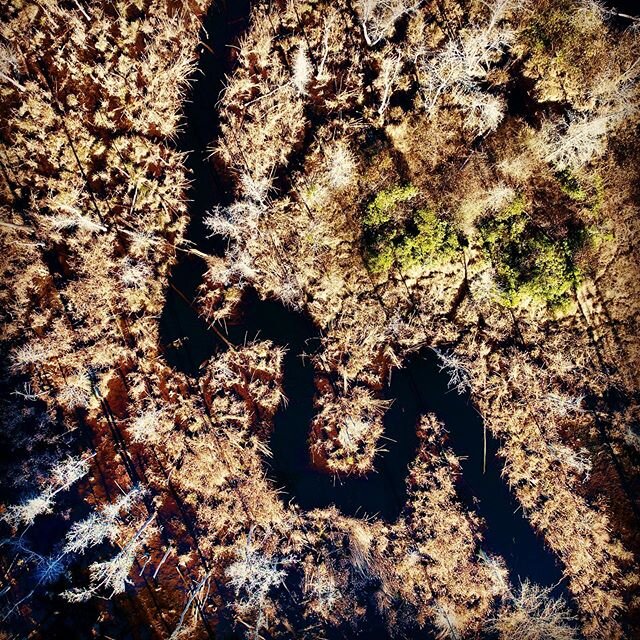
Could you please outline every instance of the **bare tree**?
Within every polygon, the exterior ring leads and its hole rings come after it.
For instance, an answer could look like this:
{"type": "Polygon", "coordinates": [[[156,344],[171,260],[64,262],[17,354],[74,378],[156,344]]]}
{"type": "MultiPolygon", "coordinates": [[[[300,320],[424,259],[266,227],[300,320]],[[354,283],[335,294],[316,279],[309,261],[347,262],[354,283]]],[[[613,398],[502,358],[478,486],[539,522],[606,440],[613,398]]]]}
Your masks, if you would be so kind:
{"type": "Polygon", "coordinates": [[[13,76],[18,75],[19,69],[17,58],[15,52],[11,46],[0,42],[0,80],[9,83],[19,90],[22,91],[26,91],[26,87],[17,81],[13,76]]]}
{"type": "Polygon", "coordinates": [[[603,153],[606,147],[606,136],[612,123],[612,118],[607,115],[570,114],[558,120],[544,122],[539,142],[544,160],[554,165],[559,169],[567,169],[576,170],[603,153]]]}
{"type": "Polygon", "coordinates": [[[373,47],[388,36],[391,29],[399,18],[406,14],[413,12],[422,4],[423,0],[361,0],[357,7],[358,12],[360,16],[363,35],[368,46],[373,47]]]}
{"type": "Polygon", "coordinates": [[[585,396],[582,394],[574,396],[567,396],[552,392],[547,394],[544,398],[548,408],[556,417],[565,417],[574,414],[584,413],[585,409],[583,407],[585,396]]]}
{"type": "Polygon", "coordinates": [[[449,375],[448,388],[456,390],[458,394],[462,394],[471,390],[471,375],[467,365],[461,358],[452,353],[446,353],[438,349],[432,348],[439,360],[439,367],[440,371],[444,371],[449,375]]]}
{"type": "Polygon", "coordinates": [[[606,151],[608,133],[623,122],[636,111],[640,96],[638,90],[638,79],[640,75],[640,57],[624,71],[607,70],[598,79],[590,93],[593,107],[583,112],[570,112],[556,120],[547,120],[543,125],[540,136],[534,143],[534,148],[545,161],[560,169],[577,170],[606,151]]]}
{"type": "Polygon", "coordinates": [[[89,471],[89,461],[92,456],[70,456],[59,462],[52,468],[49,478],[44,488],[36,495],[17,505],[10,506],[2,516],[5,521],[15,528],[24,525],[31,525],[38,516],[52,511],[56,495],[67,490],[76,482],[86,475],[89,471]]]}
{"type": "Polygon", "coordinates": [[[133,420],[129,429],[133,441],[154,444],[160,444],[168,435],[173,425],[167,414],[166,410],[152,406],[140,411],[134,420],[133,420]]]}
{"type": "Polygon", "coordinates": [[[325,564],[321,564],[308,573],[305,573],[304,584],[304,591],[313,601],[314,608],[322,615],[331,611],[342,596],[333,574],[325,564]]]}
{"type": "Polygon", "coordinates": [[[404,63],[404,58],[400,53],[395,53],[390,56],[384,58],[382,64],[382,69],[378,80],[382,86],[382,94],[380,106],[378,108],[378,114],[383,115],[388,106],[404,63]]]}
{"type": "Polygon", "coordinates": [[[629,446],[640,452],[640,434],[638,434],[634,428],[630,424],[627,428],[623,436],[624,440],[627,444],[629,446]]]}
{"type": "Polygon", "coordinates": [[[331,77],[327,69],[327,61],[331,50],[332,38],[337,27],[338,13],[335,8],[331,7],[325,11],[324,19],[322,42],[322,51],[316,75],[317,80],[321,82],[326,82],[331,77]]]}
{"type": "Polygon", "coordinates": [[[104,232],[108,229],[103,225],[96,223],[89,217],[79,212],[69,212],[65,214],[59,214],[51,217],[49,222],[53,230],[59,232],[59,231],[75,229],[92,233],[100,231],[104,232]]]}
{"type": "Polygon", "coordinates": [[[293,68],[292,82],[297,91],[301,95],[307,95],[307,88],[312,76],[312,69],[307,51],[302,44],[298,48],[294,59],[293,68]]]}
{"type": "Polygon", "coordinates": [[[479,135],[493,131],[498,127],[503,118],[506,107],[505,102],[503,98],[483,91],[474,90],[463,94],[459,99],[459,103],[466,114],[464,124],[465,128],[475,131],[479,135]]]}
{"type": "Polygon", "coordinates": [[[425,107],[430,112],[434,110],[441,96],[448,94],[474,119],[470,126],[480,133],[494,129],[503,117],[504,109],[503,101],[482,89],[480,84],[486,77],[493,65],[511,45],[515,36],[510,28],[498,26],[513,0],[497,0],[491,7],[491,13],[486,23],[472,26],[459,36],[448,41],[440,51],[434,53],[421,49],[416,52],[415,59],[421,85],[421,92],[425,107]]]}
{"type": "Polygon", "coordinates": [[[326,152],[328,163],[328,178],[329,186],[335,189],[343,188],[349,184],[355,172],[356,162],[352,152],[346,142],[342,141],[336,141],[330,145],[326,152]]]}
{"type": "Polygon", "coordinates": [[[493,586],[492,593],[497,596],[507,594],[511,594],[511,590],[508,573],[504,559],[500,556],[491,555],[487,554],[484,550],[480,549],[479,556],[481,563],[488,569],[493,586]]]}
{"type": "MultiPolygon", "coordinates": [[[[32,590],[24,599],[31,597],[39,586],[56,580],[69,563],[71,554],[78,553],[83,554],[90,547],[95,546],[106,540],[116,545],[124,525],[123,514],[128,513],[135,502],[139,501],[145,490],[135,487],[113,503],[105,505],[81,521],[73,524],[67,533],[65,543],[60,552],[48,558],[38,557],[37,570],[38,581],[32,590]]],[[[112,594],[121,592],[128,581],[128,576],[139,549],[151,532],[149,526],[155,518],[155,513],[141,525],[136,532],[114,557],[105,562],[95,562],[90,567],[91,583],[88,587],[68,589],[60,595],[72,602],[82,602],[98,593],[102,587],[111,588],[112,594]]],[[[72,459],[68,459],[57,471],[58,481],[68,483],[83,471],[83,465],[72,459]]]]}
{"type": "Polygon", "coordinates": [[[153,272],[150,265],[141,260],[135,260],[128,256],[122,260],[120,271],[120,278],[125,287],[140,290],[145,289],[153,276],[153,272]]]}
{"type": "Polygon", "coordinates": [[[553,443],[548,445],[549,451],[558,461],[571,469],[577,474],[582,477],[583,482],[586,482],[590,476],[592,468],[592,464],[589,451],[584,447],[577,450],[560,443],[553,443]]]}
{"type": "Polygon", "coordinates": [[[66,542],[63,549],[65,553],[84,553],[86,549],[101,543],[104,539],[114,542],[119,536],[123,513],[128,513],[134,504],[140,501],[145,492],[139,487],[134,487],[128,492],[120,496],[115,502],[105,505],[100,509],[92,513],[84,520],[74,523],[70,528],[66,536],[66,542]]]}
{"type": "Polygon", "coordinates": [[[198,583],[189,589],[189,595],[179,618],[178,623],[171,635],[169,640],[175,640],[180,637],[186,616],[190,609],[193,607],[194,603],[202,605],[208,596],[210,585],[211,577],[209,572],[207,572],[198,583]]]}
{"type": "Polygon", "coordinates": [[[451,609],[435,599],[434,602],[435,614],[433,622],[438,632],[437,640],[461,640],[464,628],[464,623],[452,608],[451,609]]]}
{"type": "Polygon", "coordinates": [[[88,407],[91,399],[92,391],[92,384],[89,376],[86,371],[80,370],[73,375],[66,378],[58,397],[62,405],[71,410],[88,407]]]}
{"type": "Polygon", "coordinates": [[[124,591],[127,584],[131,584],[128,577],[134,564],[141,547],[153,532],[152,524],[157,514],[153,513],[138,527],[134,534],[110,560],[94,562],[90,567],[90,584],[86,587],[70,589],[60,594],[70,602],[83,602],[105,590],[109,592],[109,597],[124,591]]]}
{"type": "Polygon", "coordinates": [[[236,591],[238,609],[243,612],[252,614],[256,616],[256,622],[254,632],[256,639],[263,624],[264,609],[269,593],[284,582],[286,572],[283,567],[293,559],[289,557],[278,558],[269,555],[259,546],[254,537],[255,528],[251,527],[245,542],[238,550],[235,561],[227,568],[226,573],[230,586],[236,591]]]}
{"type": "Polygon", "coordinates": [[[31,341],[15,349],[12,354],[12,362],[11,369],[15,372],[23,371],[48,360],[52,355],[51,349],[39,341],[31,341]]]}

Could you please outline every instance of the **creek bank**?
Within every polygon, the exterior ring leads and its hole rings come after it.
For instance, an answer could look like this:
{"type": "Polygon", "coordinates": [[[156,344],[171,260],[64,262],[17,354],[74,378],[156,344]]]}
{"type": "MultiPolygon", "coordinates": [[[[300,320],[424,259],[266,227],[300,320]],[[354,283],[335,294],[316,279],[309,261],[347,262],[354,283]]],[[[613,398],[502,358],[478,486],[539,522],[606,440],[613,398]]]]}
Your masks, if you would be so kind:
{"type": "MultiPolygon", "coordinates": [[[[468,398],[448,389],[448,376],[439,370],[436,354],[428,348],[410,356],[403,369],[393,372],[389,386],[383,390],[384,398],[393,401],[384,418],[384,454],[377,456],[375,471],[366,476],[332,477],[311,465],[308,442],[309,426],[314,415],[313,399],[316,392],[313,368],[302,355],[313,351],[319,343],[320,332],[307,315],[295,312],[272,300],[260,300],[255,291],[247,289],[241,304],[240,322],[227,327],[230,341],[237,345],[256,338],[267,339],[287,348],[284,364],[284,392],[290,403],[276,413],[270,444],[274,457],[266,463],[269,475],[287,498],[306,510],[334,505],[345,515],[357,517],[379,517],[390,523],[398,519],[407,507],[407,478],[409,465],[415,459],[419,444],[416,429],[420,416],[432,411],[448,430],[448,443],[461,461],[460,495],[467,508],[478,513],[485,520],[485,551],[503,556],[514,583],[527,578],[541,585],[555,585],[563,577],[553,555],[522,514],[518,504],[501,477],[502,463],[497,456],[498,442],[488,434],[486,442],[486,471],[484,467],[484,425],[468,398]]],[[[185,127],[177,143],[179,149],[188,153],[186,163],[193,180],[189,195],[191,206],[186,239],[204,253],[222,255],[226,245],[220,238],[208,238],[202,219],[216,205],[229,204],[230,193],[209,159],[209,144],[219,133],[215,107],[226,74],[232,69],[234,53],[228,45],[237,42],[248,22],[249,2],[230,3],[224,10],[213,7],[204,23],[204,42],[190,99],[185,106],[185,127]]],[[[197,314],[189,301],[195,299],[206,268],[204,261],[183,253],[173,269],[160,322],[161,341],[167,363],[191,377],[198,377],[201,365],[227,347],[197,314]]],[[[370,631],[358,637],[383,637],[383,624],[372,617],[370,631]]]]}

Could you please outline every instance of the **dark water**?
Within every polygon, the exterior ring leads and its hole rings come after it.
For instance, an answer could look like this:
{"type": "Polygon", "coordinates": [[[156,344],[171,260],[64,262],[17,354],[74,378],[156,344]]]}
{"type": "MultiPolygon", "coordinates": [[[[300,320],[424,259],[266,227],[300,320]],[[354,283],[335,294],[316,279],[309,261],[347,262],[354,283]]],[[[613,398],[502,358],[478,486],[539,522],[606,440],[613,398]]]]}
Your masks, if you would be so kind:
{"type": "MultiPolygon", "coordinates": [[[[633,17],[640,17],[640,2],[637,0],[607,0],[602,4],[614,12],[618,12],[633,17]]],[[[620,23],[625,26],[631,26],[627,23],[620,23]]]]}
{"type": "MultiPolygon", "coordinates": [[[[433,411],[449,430],[449,444],[462,460],[463,475],[459,483],[460,495],[467,506],[480,514],[486,523],[484,550],[504,556],[514,580],[526,578],[549,586],[561,581],[561,572],[554,559],[518,509],[518,505],[501,478],[502,462],[495,456],[499,444],[488,434],[486,472],[483,472],[483,422],[468,398],[447,389],[447,376],[438,369],[435,353],[427,349],[413,355],[402,370],[394,372],[384,396],[394,402],[385,417],[385,453],[378,457],[375,472],[365,477],[334,478],[311,467],[307,439],[313,412],[314,372],[301,356],[317,349],[319,332],[307,316],[287,309],[276,301],[262,300],[250,289],[243,298],[240,324],[228,327],[228,338],[237,345],[257,337],[288,347],[284,362],[284,391],[290,402],[277,413],[271,444],[273,454],[269,474],[283,491],[283,498],[297,502],[304,510],[334,504],[344,514],[362,517],[376,516],[392,522],[401,514],[407,495],[405,483],[409,465],[415,457],[418,444],[415,428],[421,414],[433,411]]],[[[233,65],[233,49],[223,45],[234,43],[246,24],[248,2],[239,2],[211,11],[205,24],[209,49],[203,47],[190,102],[186,106],[186,126],[178,144],[182,150],[191,152],[187,164],[193,175],[191,217],[187,238],[203,251],[219,253],[225,249],[221,239],[208,240],[201,220],[212,205],[227,202],[231,197],[208,158],[207,145],[218,135],[215,108],[224,75],[233,65]]],[[[160,323],[161,339],[169,364],[191,376],[197,376],[201,364],[226,347],[179,294],[170,288],[160,323]]],[[[192,301],[205,269],[202,260],[184,254],[172,272],[171,283],[192,301]]]]}
{"type": "MultiPolygon", "coordinates": [[[[378,516],[390,522],[397,519],[406,501],[406,480],[409,465],[416,456],[418,441],[415,428],[421,415],[432,411],[447,427],[449,444],[462,461],[463,476],[458,487],[463,501],[483,517],[487,525],[485,551],[503,554],[514,577],[527,578],[541,584],[554,584],[560,580],[561,573],[553,557],[518,509],[518,504],[500,476],[502,462],[496,455],[499,443],[487,433],[487,472],[483,472],[483,421],[468,398],[448,389],[448,377],[438,369],[437,356],[429,348],[414,354],[403,369],[393,372],[390,385],[385,389],[384,396],[393,402],[385,417],[384,447],[388,451],[378,456],[374,472],[365,477],[350,476],[338,479],[311,466],[308,443],[309,425],[313,417],[314,369],[302,355],[314,351],[318,342],[318,330],[305,315],[287,309],[277,301],[262,301],[249,289],[243,302],[242,324],[228,327],[228,337],[237,345],[254,338],[267,339],[288,348],[284,361],[284,391],[290,403],[276,414],[274,432],[270,443],[273,453],[270,475],[289,498],[306,510],[334,504],[344,515],[363,516],[378,516]]],[[[197,373],[198,365],[226,347],[182,299],[174,296],[169,299],[163,320],[163,336],[167,342],[186,335],[187,341],[179,348],[167,350],[166,356],[170,364],[192,375],[197,373]]]]}

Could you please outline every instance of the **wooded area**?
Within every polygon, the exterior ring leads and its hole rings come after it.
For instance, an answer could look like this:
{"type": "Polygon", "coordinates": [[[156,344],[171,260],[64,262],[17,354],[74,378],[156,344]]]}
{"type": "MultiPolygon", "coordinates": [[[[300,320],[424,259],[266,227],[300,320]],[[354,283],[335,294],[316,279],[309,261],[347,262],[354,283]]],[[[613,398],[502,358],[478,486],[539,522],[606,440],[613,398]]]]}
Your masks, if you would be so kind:
{"type": "Polygon", "coordinates": [[[377,638],[624,639],[640,634],[638,553],[640,549],[639,167],[640,16],[597,0],[281,0],[247,2],[150,0],[15,0],[0,6],[0,355],[2,362],[0,489],[0,638],[377,638]],[[305,509],[294,493],[307,472],[328,475],[335,485],[387,472],[392,383],[404,370],[420,398],[438,393],[409,368],[428,353],[453,398],[479,416],[472,462],[501,476],[524,527],[557,564],[558,585],[516,573],[488,518],[466,475],[469,462],[456,449],[458,426],[429,409],[409,426],[413,448],[395,518],[329,505],[305,509]],[[286,422],[306,436],[306,457],[290,486],[281,481],[275,434],[286,422]],[[297,423],[301,398],[290,395],[292,358],[312,376],[311,421],[297,423]],[[283,317],[292,321],[292,335],[279,342],[269,332],[283,317]]]}

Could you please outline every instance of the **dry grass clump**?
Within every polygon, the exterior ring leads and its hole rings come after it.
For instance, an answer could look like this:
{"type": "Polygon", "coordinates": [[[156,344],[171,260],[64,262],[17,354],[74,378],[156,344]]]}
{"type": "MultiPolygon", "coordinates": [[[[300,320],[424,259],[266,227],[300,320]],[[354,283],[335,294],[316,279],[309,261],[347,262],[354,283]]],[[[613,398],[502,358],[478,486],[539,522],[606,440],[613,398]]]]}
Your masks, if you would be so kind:
{"type": "Polygon", "coordinates": [[[236,412],[238,418],[248,427],[254,428],[261,432],[268,433],[271,429],[273,416],[281,405],[287,402],[282,390],[282,362],[285,351],[283,347],[279,347],[268,341],[250,343],[241,348],[230,350],[213,358],[206,366],[201,382],[204,392],[204,397],[211,411],[222,413],[220,407],[233,403],[232,395],[244,403],[244,407],[236,412]]]}
{"type": "Polygon", "coordinates": [[[8,42],[20,33],[20,57],[10,72],[21,81],[3,83],[3,163],[6,179],[3,184],[3,199],[14,207],[4,211],[3,222],[8,225],[1,239],[11,270],[3,281],[11,286],[14,328],[23,327],[20,350],[39,351],[40,385],[56,387],[62,379],[90,369],[99,372],[128,367],[133,355],[132,339],[155,351],[154,339],[149,340],[149,314],[159,313],[163,302],[163,279],[174,252],[169,239],[184,229],[186,179],[182,155],[166,144],[179,125],[181,100],[192,65],[198,20],[194,13],[177,13],[162,2],[141,13],[128,6],[94,5],[90,13],[77,7],[72,10],[55,3],[43,7],[8,5],[4,8],[2,35],[8,42]],[[171,53],[177,37],[186,45],[177,53],[171,53]],[[22,264],[31,274],[17,277],[22,264]]]}
{"type": "MultiPolygon", "coordinates": [[[[617,612],[624,606],[619,589],[632,584],[630,572],[633,557],[616,538],[611,536],[606,513],[592,506],[582,497],[581,486],[589,480],[592,464],[587,450],[567,445],[562,435],[564,424],[579,430],[581,423],[586,427],[593,419],[580,408],[580,403],[570,396],[550,393],[554,382],[545,370],[537,367],[522,354],[512,354],[509,359],[492,356],[484,362],[498,368],[493,388],[489,390],[481,384],[481,392],[477,394],[483,414],[490,420],[492,415],[510,416],[509,421],[503,418],[493,426],[507,436],[503,450],[506,477],[535,527],[544,534],[550,546],[560,556],[568,570],[569,587],[588,612],[585,617],[595,626],[598,619],[614,620],[617,612]],[[508,375],[501,368],[509,365],[508,375]]],[[[476,361],[472,367],[475,379],[482,380],[487,374],[476,361]]],[[[613,635],[614,625],[611,621],[609,630],[613,635]]]]}
{"type": "MultiPolygon", "coordinates": [[[[248,35],[244,48],[254,56],[230,81],[223,116],[241,123],[231,97],[250,90],[249,75],[274,64],[275,38],[292,63],[290,86],[276,69],[279,86],[251,95],[248,113],[262,102],[284,114],[302,102],[305,118],[297,132],[282,131],[282,147],[251,159],[257,177],[273,171],[273,188],[250,189],[238,150],[258,139],[253,118],[233,132],[226,128],[220,148],[236,175],[239,206],[215,221],[232,246],[222,283],[234,285],[228,275],[236,263],[242,265],[241,287],[248,281],[264,295],[280,296],[285,304],[308,311],[323,331],[322,346],[312,361],[319,375],[332,385],[320,388],[314,430],[316,457],[328,467],[367,468],[374,448],[361,445],[354,457],[347,448],[362,440],[338,425],[339,414],[361,416],[355,393],[374,395],[393,367],[420,344],[456,344],[455,353],[468,364],[472,393],[491,430],[504,439],[505,477],[526,510],[527,516],[562,560],[579,607],[583,631],[593,637],[620,633],[615,621],[623,600],[632,601],[629,513],[616,506],[626,474],[635,475],[629,455],[622,455],[623,476],[594,464],[603,446],[615,457],[626,441],[618,410],[609,405],[604,436],[600,418],[588,413],[584,398],[599,397],[612,381],[609,367],[586,390],[581,387],[588,370],[603,359],[613,366],[627,398],[634,396],[631,369],[618,354],[635,321],[622,321],[625,312],[637,319],[638,313],[592,283],[600,278],[624,280],[625,251],[611,235],[628,233],[633,196],[621,179],[610,185],[605,177],[619,161],[601,158],[616,136],[626,139],[637,109],[637,34],[614,34],[597,3],[577,1],[569,6],[550,1],[537,6],[505,2],[462,6],[455,2],[401,11],[399,24],[385,23],[389,5],[362,3],[355,15],[321,3],[314,12],[280,9],[248,35]],[[454,227],[460,250],[442,264],[418,263],[407,269],[392,255],[386,273],[368,270],[363,259],[367,219],[373,202],[399,185],[416,191],[431,210],[454,227]],[[339,189],[330,179],[336,140],[348,153],[348,169],[339,189]],[[547,354],[564,352],[573,343],[584,368],[573,372],[547,354]],[[328,96],[329,78],[343,89],[340,118],[333,109],[336,96],[328,96]],[[290,42],[288,28],[298,25],[303,19],[305,47],[290,42]],[[548,374],[521,365],[528,353],[537,367],[543,359],[548,374]],[[279,95],[284,101],[296,85],[299,92],[291,104],[275,106],[279,95]],[[368,47],[366,36],[377,25],[376,47],[368,47]],[[354,47],[349,35],[361,30],[364,42],[354,47]],[[305,58],[322,73],[301,72],[305,58]],[[626,213],[616,218],[609,202],[615,200],[626,213]],[[608,303],[617,319],[605,320],[608,303]],[[608,505],[593,495],[608,494],[608,505]],[[334,40],[344,47],[324,48],[334,40]],[[589,602],[589,585],[597,585],[589,602]]],[[[475,614],[465,611],[462,594],[443,596],[439,619],[453,621],[450,629],[482,626],[481,620],[491,607],[487,590],[475,614]]],[[[425,506],[419,526],[430,529],[433,517],[425,506]]],[[[437,591],[445,593],[452,578],[443,574],[437,591]]],[[[365,421],[354,419],[352,429],[361,435],[365,421]]],[[[444,485],[447,470],[429,472],[444,485]]],[[[433,556],[454,555],[453,550],[432,549],[433,556]]],[[[616,148],[630,159],[630,142],[616,148]]],[[[434,536],[431,545],[442,544],[443,533],[434,536]]],[[[624,288],[632,295],[636,287],[627,280],[624,288]]],[[[369,442],[378,436],[367,429],[369,442]]]]}
{"type": "MultiPolygon", "coordinates": [[[[186,222],[184,156],[169,144],[178,130],[188,77],[192,73],[202,4],[194,3],[190,10],[176,11],[172,3],[45,3],[7,3],[0,9],[3,64],[0,77],[1,129],[0,154],[2,162],[0,240],[2,253],[2,354],[10,358],[13,379],[4,381],[6,396],[30,381],[21,403],[38,403],[40,418],[21,427],[34,444],[23,450],[35,468],[61,451],[93,450],[87,479],[64,492],[64,504],[50,514],[40,513],[31,530],[59,531],[60,541],[38,534],[49,545],[42,554],[31,550],[31,541],[18,551],[7,608],[3,602],[2,617],[20,633],[64,634],[50,616],[41,592],[68,593],[72,601],[93,599],[74,620],[81,635],[97,624],[96,634],[116,636],[128,633],[126,619],[139,618],[153,633],[162,634],[167,623],[156,611],[181,593],[175,579],[166,580],[167,592],[154,602],[145,582],[162,558],[170,540],[183,536],[185,525],[167,516],[166,462],[174,462],[174,407],[167,400],[155,360],[159,355],[158,318],[163,306],[167,273],[186,222]],[[100,513],[143,481],[150,489],[134,512],[118,514],[117,532],[98,514],[83,522],[88,502],[100,513]],[[103,529],[111,543],[91,544],[85,552],[63,545],[68,526],[84,522],[93,541],[103,529]],[[154,447],[167,444],[167,457],[154,468],[154,447]],[[126,606],[118,595],[126,589],[144,593],[126,606]],[[133,463],[130,449],[145,452],[133,463]]],[[[76,608],[66,604],[63,615],[76,608]]]]}
{"type": "Polygon", "coordinates": [[[422,417],[418,429],[420,446],[417,458],[411,465],[408,480],[409,494],[404,518],[395,526],[400,540],[408,536],[408,557],[402,561],[397,576],[403,595],[411,600],[424,598],[425,604],[420,610],[422,615],[443,632],[443,637],[467,634],[483,628],[484,621],[497,596],[504,597],[508,582],[505,575],[492,571],[488,565],[479,561],[482,551],[481,524],[477,517],[463,506],[458,495],[456,480],[460,473],[459,462],[451,450],[445,448],[443,427],[432,414],[422,417]]]}
{"type": "Polygon", "coordinates": [[[575,619],[571,614],[565,602],[561,599],[551,599],[549,589],[543,589],[526,581],[521,584],[517,594],[510,606],[501,611],[499,617],[494,620],[492,626],[493,630],[497,631],[501,640],[516,637],[525,640],[541,640],[549,638],[556,640],[575,640],[578,636],[574,625],[575,619]]]}
{"type": "Polygon", "coordinates": [[[374,397],[370,391],[362,387],[352,387],[347,393],[338,395],[331,391],[319,396],[317,401],[320,411],[314,418],[310,429],[309,442],[312,460],[315,465],[335,474],[365,474],[373,469],[376,454],[382,450],[380,440],[383,430],[383,418],[388,402],[374,397]]]}

